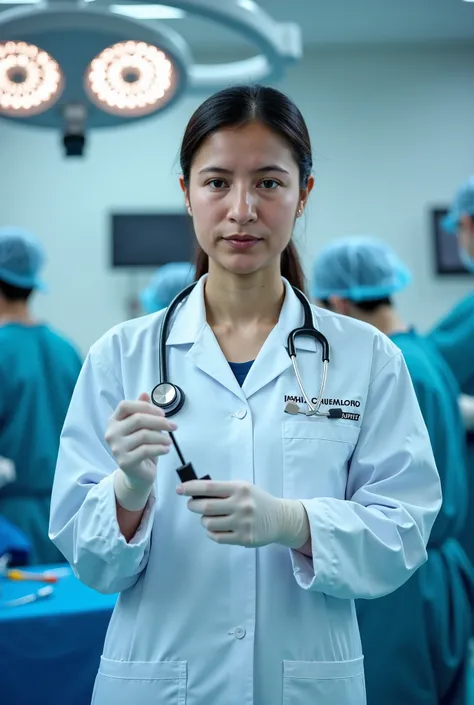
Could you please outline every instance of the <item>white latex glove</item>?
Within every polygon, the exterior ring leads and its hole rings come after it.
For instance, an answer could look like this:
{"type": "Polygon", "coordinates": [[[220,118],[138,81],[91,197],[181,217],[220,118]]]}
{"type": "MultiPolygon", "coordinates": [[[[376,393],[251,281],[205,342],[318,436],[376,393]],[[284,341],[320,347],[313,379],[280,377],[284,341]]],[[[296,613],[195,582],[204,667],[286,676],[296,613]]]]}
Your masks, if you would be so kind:
{"type": "Polygon", "coordinates": [[[474,396],[462,395],[459,398],[459,405],[465,428],[468,430],[474,430],[474,396]]]}
{"type": "Polygon", "coordinates": [[[207,531],[207,536],[217,543],[239,545],[246,547],[259,547],[274,543],[281,544],[289,548],[298,549],[305,545],[310,536],[309,521],[303,504],[297,500],[277,498],[249,483],[240,481],[230,482],[218,482],[206,480],[192,480],[177,487],[177,493],[186,496],[201,496],[205,495],[206,499],[190,499],[187,504],[190,511],[201,515],[201,522],[207,531]]]}
{"type": "Polygon", "coordinates": [[[137,401],[121,401],[110,419],[105,438],[117,463],[118,468],[114,475],[114,489],[118,503],[125,509],[132,511],[142,510],[145,506],[155,481],[157,469],[157,458],[169,452],[171,440],[166,431],[176,430],[176,424],[166,419],[163,410],[152,404],[148,394],[142,392],[137,401]]]}
{"type": "Polygon", "coordinates": [[[9,459],[2,456],[0,456],[0,489],[4,486],[14,481],[16,478],[15,466],[12,460],[9,459]]]}

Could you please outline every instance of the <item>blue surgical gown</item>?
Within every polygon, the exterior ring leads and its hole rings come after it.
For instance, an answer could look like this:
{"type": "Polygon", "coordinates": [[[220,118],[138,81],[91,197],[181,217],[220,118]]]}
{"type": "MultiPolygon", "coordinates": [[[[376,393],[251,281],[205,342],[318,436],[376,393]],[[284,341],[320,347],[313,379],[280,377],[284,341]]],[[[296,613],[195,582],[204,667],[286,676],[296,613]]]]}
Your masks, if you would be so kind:
{"type": "Polygon", "coordinates": [[[435,345],[447,363],[457,380],[462,393],[474,396],[474,291],[455,306],[430,332],[428,337],[435,345]]]}
{"type": "Polygon", "coordinates": [[[74,346],[46,325],[25,325],[18,323],[10,323],[0,327],[0,455],[15,462],[16,480],[0,490],[0,514],[21,529],[31,542],[31,563],[48,563],[63,560],[61,554],[48,538],[49,506],[61,430],[77,378],[81,368],[81,359],[74,346]]]}
{"type": "MultiPolygon", "coordinates": [[[[462,393],[474,396],[474,291],[461,301],[431,330],[428,336],[446,361],[457,380],[462,393]]],[[[472,562],[474,562],[474,512],[470,510],[461,538],[461,542],[472,562]]],[[[468,491],[469,507],[473,507],[474,497],[474,433],[470,432],[468,436],[468,469],[469,487],[468,491]]]]}
{"type": "Polygon", "coordinates": [[[371,602],[359,600],[357,608],[365,659],[368,705],[466,705],[468,647],[474,603],[474,570],[458,540],[466,519],[467,508],[467,481],[464,432],[457,401],[459,389],[450,369],[429,341],[411,331],[392,336],[405,358],[430,437],[443,489],[443,505],[434,526],[428,546],[428,560],[406,584],[390,595],[371,602]]]}

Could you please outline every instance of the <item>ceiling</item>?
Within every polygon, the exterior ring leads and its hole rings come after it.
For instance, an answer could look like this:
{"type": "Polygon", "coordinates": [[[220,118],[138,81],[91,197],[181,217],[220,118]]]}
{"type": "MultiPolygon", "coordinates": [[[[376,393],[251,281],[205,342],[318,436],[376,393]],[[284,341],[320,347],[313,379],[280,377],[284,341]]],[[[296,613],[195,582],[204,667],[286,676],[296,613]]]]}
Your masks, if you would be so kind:
{"type": "MultiPolygon", "coordinates": [[[[474,41],[474,3],[461,0],[259,0],[259,5],[278,21],[294,21],[302,27],[305,49],[336,45],[353,45],[399,43],[474,41]]],[[[238,35],[217,25],[187,16],[183,19],[161,20],[182,34],[198,57],[204,53],[212,53],[216,51],[238,52],[242,57],[254,54],[254,48],[238,35]]],[[[134,0],[110,0],[110,2],[127,2],[131,4],[134,0]]],[[[6,0],[0,0],[0,9],[5,6],[6,0]]]]}
{"type": "MultiPolygon", "coordinates": [[[[305,47],[316,47],[340,44],[369,44],[378,43],[474,41],[474,3],[458,0],[259,0],[260,6],[279,21],[294,21],[302,27],[305,47]]],[[[229,31],[220,29],[216,34],[216,26],[197,19],[168,20],[169,24],[176,29],[196,48],[240,48],[246,45],[229,31]]]]}

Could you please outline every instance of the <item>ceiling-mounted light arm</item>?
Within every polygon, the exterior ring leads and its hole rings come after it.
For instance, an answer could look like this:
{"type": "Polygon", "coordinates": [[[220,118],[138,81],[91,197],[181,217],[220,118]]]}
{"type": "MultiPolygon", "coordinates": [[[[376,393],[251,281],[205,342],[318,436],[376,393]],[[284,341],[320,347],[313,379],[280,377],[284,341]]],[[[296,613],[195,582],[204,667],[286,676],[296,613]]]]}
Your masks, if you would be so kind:
{"type": "MultiPolygon", "coordinates": [[[[95,2],[91,4],[65,1],[57,2],[42,2],[40,7],[25,6],[17,6],[13,9],[0,13],[0,41],[9,39],[18,32],[20,35],[64,29],[69,29],[73,17],[75,29],[82,29],[93,30],[96,22],[100,25],[105,22],[109,32],[123,31],[124,25],[124,17],[109,10],[108,3],[101,3],[95,2]],[[8,26],[8,36],[3,37],[3,24],[8,26]],[[30,22],[27,21],[30,16],[34,19],[30,22]]],[[[154,27],[142,21],[127,17],[126,23],[130,28],[130,35],[136,27],[144,41],[155,42],[163,42],[166,48],[184,57],[186,65],[192,60],[188,45],[179,33],[167,26],[154,27]]]]}
{"type": "MultiPolygon", "coordinates": [[[[272,57],[261,55],[250,59],[220,64],[208,65],[198,64],[190,67],[189,80],[189,89],[198,92],[216,90],[229,83],[241,83],[275,81],[281,78],[289,59],[283,60],[280,54],[272,57]]],[[[301,37],[299,28],[295,25],[286,25],[285,32],[289,41],[283,40],[281,45],[287,48],[291,45],[295,48],[301,45],[301,37]]]]}
{"type": "MultiPolygon", "coordinates": [[[[217,21],[222,25],[240,33],[260,50],[260,55],[248,60],[208,65],[198,64],[190,67],[188,91],[203,92],[218,90],[231,82],[275,81],[281,78],[288,63],[293,63],[302,57],[302,40],[300,27],[293,23],[281,23],[276,21],[252,0],[159,0],[159,4],[184,11],[188,14],[212,21],[217,21]]],[[[101,5],[108,4],[109,0],[96,0],[95,4],[101,5]]],[[[125,4],[131,0],[114,0],[114,4],[125,4]]],[[[143,4],[156,4],[153,0],[139,0],[143,4]]]]}
{"type": "Polygon", "coordinates": [[[85,105],[78,103],[68,103],[63,106],[61,111],[64,123],[63,132],[63,143],[65,150],[66,156],[71,157],[78,157],[83,155],[86,137],[86,131],[87,109],[85,105]]]}
{"type": "MultiPolygon", "coordinates": [[[[60,105],[68,104],[88,106],[92,103],[98,110],[89,111],[88,126],[108,126],[103,116],[107,113],[116,118],[133,118],[147,115],[170,106],[185,91],[192,58],[185,40],[169,26],[158,27],[114,13],[109,8],[65,3],[50,3],[37,7],[23,7],[0,13],[0,48],[3,37],[47,38],[53,36],[52,56],[58,58],[58,67],[64,66],[65,86],[60,105]],[[69,61],[69,54],[61,51],[64,33],[69,33],[69,43],[81,45],[73,61],[69,61]],[[112,37],[116,40],[113,46],[107,43],[112,37]],[[101,32],[106,40],[101,48],[101,32]],[[105,60],[109,54],[114,61],[105,60]],[[89,37],[94,38],[91,48],[89,37]],[[117,48],[123,45],[123,51],[117,48]]],[[[27,118],[39,113],[32,105],[28,111],[19,112],[15,98],[12,112],[9,105],[0,106],[0,116],[27,118]]],[[[43,109],[41,125],[50,126],[64,125],[57,112],[43,109]]],[[[59,90],[52,97],[58,98],[59,90]]]]}
{"type": "MultiPolygon", "coordinates": [[[[276,22],[251,0],[162,0],[164,15],[168,10],[209,20],[235,31],[256,46],[255,58],[218,65],[196,65],[185,39],[165,23],[150,24],[123,13],[114,5],[131,0],[43,0],[35,4],[0,12],[0,43],[17,42],[21,61],[15,58],[15,47],[10,46],[0,62],[0,76],[5,75],[0,117],[25,121],[43,127],[59,128],[65,131],[65,147],[78,153],[83,147],[81,132],[85,118],[64,121],[63,106],[87,108],[87,129],[114,126],[163,111],[173,105],[189,87],[195,92],[214,92],[235,83],[268,82],[280,77],[286,66],[301,57],[301,33],[295,25],[276,22]],[[32,44],[31,52],[48,52],[51,71],[42,78],[42,70],[23,66],[28,49],[24,49],[22,42],[32,44]]],[[[159,8],[152,0],[138,0],[152,8],[159,8]]]]}

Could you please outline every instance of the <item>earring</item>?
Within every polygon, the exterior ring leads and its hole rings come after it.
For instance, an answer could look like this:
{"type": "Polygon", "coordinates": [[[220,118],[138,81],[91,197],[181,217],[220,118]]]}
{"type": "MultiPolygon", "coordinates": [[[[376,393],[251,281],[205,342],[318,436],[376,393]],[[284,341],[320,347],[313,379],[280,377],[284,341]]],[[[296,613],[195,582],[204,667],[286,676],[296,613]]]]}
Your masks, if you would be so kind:
{"type": "Polygon", "coordinates": [[[297,213],[297,217],[301,217],[303,211],[301,210],[303,209],[298,209],[297,213]]]}

